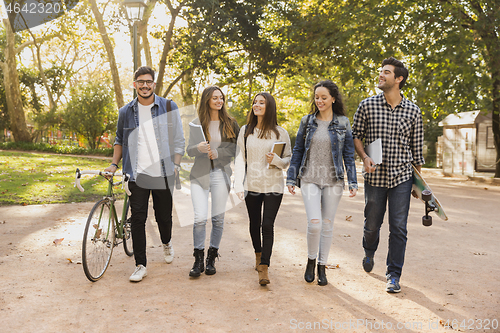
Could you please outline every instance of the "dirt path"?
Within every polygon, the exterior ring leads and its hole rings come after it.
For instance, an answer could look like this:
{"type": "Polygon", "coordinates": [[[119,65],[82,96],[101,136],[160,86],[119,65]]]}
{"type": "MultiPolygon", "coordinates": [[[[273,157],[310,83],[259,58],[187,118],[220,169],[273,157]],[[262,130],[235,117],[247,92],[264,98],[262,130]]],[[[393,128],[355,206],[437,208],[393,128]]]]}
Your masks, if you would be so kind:
{"type": "Polygon", "coordinates": [[[428,228],[420,224],[424,205],[413,199],[409,222],[409,239],[405,265],[401,282],[403,292],[394,295],[385,293],[385,258],[387,251],[387,223],[382,228],[381,243],[375,257],[375,268],[369,275],[362,270],[363,189],[353,200],[344,195],[336,216],[333,242],[329,262],[339,268],[327,270],[329,284],[324,287],[304,282],[303,275],[307,258],[306,239],[306,218],[301,196],[285,195],[275,228],[275,242],[270,271],[271,284],[267,287],[258,286],[245,207],[241,204],[227,212],[220,261],[216,262],[217,274],[190,280],[188,273],[192,265],[192,227],[175,220],[173,235],[175,258],[173,264],[165,265],[155,223],[148,222],[148,276],[140,283],[132,284],[127,280],[134,267],[133,259],[126,256],[120,246],[115,249],[110,267],[101,281],[92,284],[85,277],[81,263],[81,239],[84,223],[93,203],[0,207],[0,332],[265,332],[324,331],[330,329],[341,332],[448,332],[455,331],[500,332],[500,258],[498,242],[500,238],[500,187],[441,177],[431,173],[424,174],[448,213],[449,221],[445,222],[434,217],[434,225],[428,228]],[[445,329],[442,324],[448,322],[458,329],[445,329]],[[59,246],[54,245],[53,239],[65,238],[59,246]]]}

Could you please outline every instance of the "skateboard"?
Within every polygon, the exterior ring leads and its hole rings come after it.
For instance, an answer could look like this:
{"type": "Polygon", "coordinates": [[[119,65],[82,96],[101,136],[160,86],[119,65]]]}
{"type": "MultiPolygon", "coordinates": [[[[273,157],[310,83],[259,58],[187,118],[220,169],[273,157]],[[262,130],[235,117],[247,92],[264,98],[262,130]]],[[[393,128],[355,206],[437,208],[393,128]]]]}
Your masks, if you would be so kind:
{"type": "Polygon", "coordinates": [[[448,218],[442,206],[439,201],[433,193],[431,189],[425,180],[417,169],[412,164],[413,170],[413,183],[412,188],[420,199],[425,203],[425,214],[422,218],[422,222],[424,226],[428,226],[432,225],[432,217],[428,215],[429,212],[434,211],[438,217],[446,221],[448,218]]]}

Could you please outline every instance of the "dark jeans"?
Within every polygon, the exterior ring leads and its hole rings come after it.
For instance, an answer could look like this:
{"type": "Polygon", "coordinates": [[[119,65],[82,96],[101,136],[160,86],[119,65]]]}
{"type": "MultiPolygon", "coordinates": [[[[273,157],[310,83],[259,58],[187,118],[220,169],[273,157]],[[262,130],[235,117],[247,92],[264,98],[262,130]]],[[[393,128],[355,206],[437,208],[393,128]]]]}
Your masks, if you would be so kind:
{"type": "Polygon", "coordinates": [[[249,191],[246,196],[245,200],[250,222],[249,229],[254,249],[256,253],[261,252],[261,264],[270,265],[270,259],[272,252],[274,237],[274,223],[282,200],[283,194],[281,193],[259,193],[249,191]],[[262,205],[264,206],[263,213],[262,212],[262,205]],[[262,241],[261,238],[261,228],[262,230],[262,241]]]}
{"type": "Polygon", "coordinates": [[[411,179],[393,188],[379,187],[370,186],[365,180],[365,208],[364,213],[365,219],[364,228],[363,245],[366,256],[373,257],[379,243],[379,234],[386,210],[387,202],[389,209],[388,219],[389,221],[389,246],[387,258],[387,270],[386,274],[399,279],[401,275],[404,262],[407,239],[407,222],[413,181],[411,179]]]}
{"type": "Polygon", "coordinates": [[[129,189],[131,193],[130,199],[131,219],[131,227],[133,244],[133,248],[136,265],[143,264],[145,267],[147,263],[146,254],[146,232],[145,227],[148,213],[149,199],[151,193],[152,195],[154,212],[162,243],[165,244],[170,243],[172,230],[172,195],[169,189],[163,190],[153,190],[141,188],[134,182],[129,182],[129,189]]]}

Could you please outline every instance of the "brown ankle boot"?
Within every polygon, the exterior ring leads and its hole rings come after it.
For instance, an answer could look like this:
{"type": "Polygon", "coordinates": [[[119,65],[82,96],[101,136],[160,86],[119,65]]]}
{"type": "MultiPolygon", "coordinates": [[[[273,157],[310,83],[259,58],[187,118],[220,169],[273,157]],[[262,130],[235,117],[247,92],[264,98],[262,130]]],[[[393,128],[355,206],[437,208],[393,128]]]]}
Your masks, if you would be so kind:
{"type": "Polygon", "coordinates": [[[256,263],[255,270],[258,270],[258,266],[259,266],[261,261],[261,257],[262,253],[261,252],[257,252],[255,253],[256,259],[256,263]]]}
{"type": "Polygon", "coordinates": [[[259,264],[257,268],[259,275],[259,284],[263,286],[269,284],[270,282],[268,274],[268,265],[260,264],[259,264]]]}

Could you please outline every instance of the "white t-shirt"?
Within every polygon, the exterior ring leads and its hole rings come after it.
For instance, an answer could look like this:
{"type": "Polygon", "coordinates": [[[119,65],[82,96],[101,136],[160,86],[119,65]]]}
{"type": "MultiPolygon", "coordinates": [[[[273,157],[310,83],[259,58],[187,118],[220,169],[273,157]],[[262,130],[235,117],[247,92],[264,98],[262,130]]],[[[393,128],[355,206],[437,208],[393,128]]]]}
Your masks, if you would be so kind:
{"type": "Polygon", "coordinates": [[[139,133],[138,131],[138,159],[137,172],[140,173],[146,174],[152,177],[161,177],[161,172],[160,155],[154,129],[151,111],[153,104],[146,106],[138,103],[139,133]]]}

